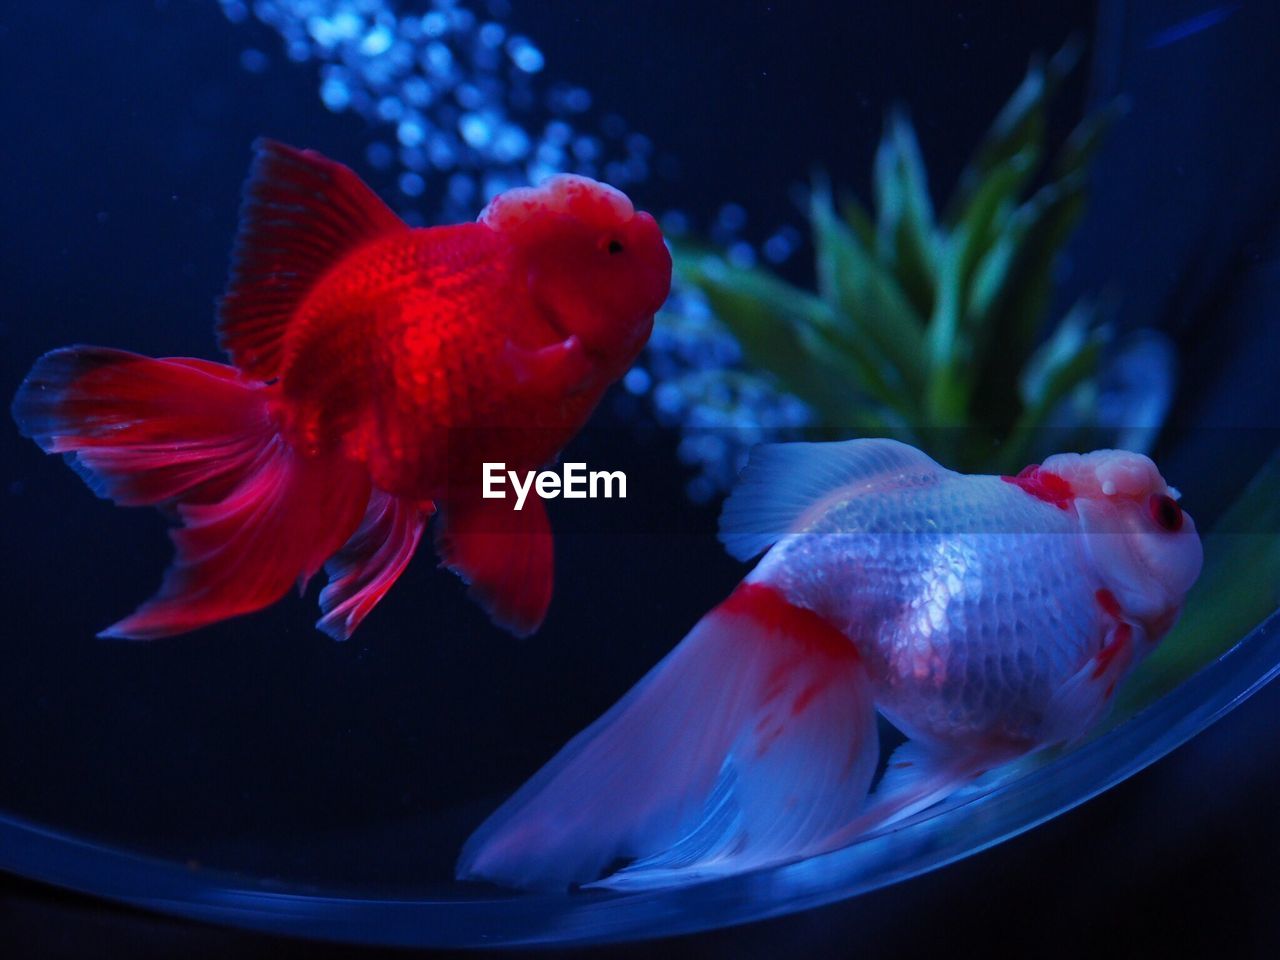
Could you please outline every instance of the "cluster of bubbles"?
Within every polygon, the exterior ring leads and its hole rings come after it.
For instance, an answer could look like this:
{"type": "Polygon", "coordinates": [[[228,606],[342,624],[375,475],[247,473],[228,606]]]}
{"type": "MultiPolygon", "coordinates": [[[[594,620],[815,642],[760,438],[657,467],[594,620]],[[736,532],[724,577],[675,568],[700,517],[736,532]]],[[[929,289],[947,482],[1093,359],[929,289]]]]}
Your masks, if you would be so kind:
{"type": "MultiPolygon", "coordinates": [[[[421,210],[432,210],[431,221],[449,222],[470,219],[491,197],[511,187],[540,181],[557,172],[581,173],[627,188],[651,177],[654,145],[615,114],[595,111],[591,92],[581,86],[544,80],[545,56],[533,39],[507,29],[508,1],[420,0],[412,5],[386,0],[219,0],[224,15],[235,24],[253,17],[279,33],[288,60],[320,66],[319,98],[329,111],[359,115],[375,133],[365,152],[369,166],[396,176],[401,210],[410,222],[425,222],[421,210]]],[[[626,392],[649,399],[660,422],[681,430],[680,457],[695,471],[687,490],[694,500],[705,501],[730,487],[753,444],[788,437],[812,419],[806,406],[745,367],[739,346],[697,291],[678,286],[659,316],[647,352],[623,380],[626,392]]],[[[709,226],[709,236],[735,266],[786,262],[802,241],[796,228],[782,227],[757,246],[742,238],[747,212],[738,204],[725,204],[709,226]]],[[[261,74],[270,63],[267,54],[253,47],[241,53],[241,67],[261,74]]],[[[669,236],[688,232],[688,217],[674,210],[661,218],[669,236]]]]}
{"type": "MultiPolygon", "coordinates": [[[[814,422],[814,414],[802,400],[785,392],[746,363],[739,342],[721,322],[701,291],[675,278],[669,299],[659,314],[645,354],[622,382],[627,392],[649,396],[658,422],[681,431],[678,456],[693,472],[685,488],[691,500],[704,503],[729,489],[745,464],[750,448],[759,443],[793,439],[814,422]]],[[[740,204],[730,203],[721,206],[705,233],[733,266],[748,268],[762,261],[777,266],[789,260],[803,241],[799,230],[790,226],[780,228],[757,246],[744,237],[748,214],[740,204]]],[[[669,212],[661,220],[666,236],[679,239],[690,232],[689,220],[680,212],[669,212]]]]}
{"type": "Polygon", "coordinates": [[[759,443],[795,438],[813,419],[812,411],[801,400],[784,392],[744,364],[740,345],[718,320],[703,295],[694,288],[677,284],[657,321],[645,355],[622,380],[627,392],[649,396],[659,423],[680,429],[679,458],[694,471],[685,488],[691,500],[703,503],[730,488],[746,461],[750,448],[759,443]]]}
{"type": "MultiPolygon", "coordinates": [[[[376,0],[219,0],[224,15],[236,24],[253,16],[280,34],[288,60],[320,65],[319,95],[326,109],[357,114],[383,135],[368,144],[366,160],[375,170],[398,171],[397,185],[407,207],[436,209],[443,220],[472,217],[489,198],[513,186],[539,181],[556,172],[576,172],[625,186],[648,178],[653,146],[645,135],[629,130],[622,118],[609,113],[597,119],[598,131],[585,132],[582,120],[592,113],[592,96],[586,88],[566,83],[541,83],[546,57],[533,39],[510,31],[503,21],[509,12],[507,0],[493,0],[471,6],[455,0],[430,0],[410,5],[376,0]]],[[[261,72],[268,60],[260,50],[244,52],[240,63],[250,72],[261,72]]]]}

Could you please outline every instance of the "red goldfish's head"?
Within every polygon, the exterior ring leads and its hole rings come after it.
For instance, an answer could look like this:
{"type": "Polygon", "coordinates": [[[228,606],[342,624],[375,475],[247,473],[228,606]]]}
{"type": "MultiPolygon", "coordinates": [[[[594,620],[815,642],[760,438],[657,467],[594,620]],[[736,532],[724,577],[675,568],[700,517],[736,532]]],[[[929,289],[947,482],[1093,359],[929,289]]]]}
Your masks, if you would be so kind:
{"type": "Polygon", "coordinates": [[[527,266],[530,293],[551,324],[566,335],[577,335],[585,348],[613,377],[620,374],[634,359],[650,335],[654,315],[670,293],[671,258],[655,220],[648,213],[635,211],[630,199],[612,187],[581,176],[564,174],[553,177],[537,187],[512,189],[493,199],[479,217],[480,222],[508,235],[520,251],[527,266]]]}
{"type": "Polygon", "coordinates": [[[1042,468],[1069,482],[1090,553],[1106,587],[1112,592],[1124,613],[1147,624],[1154,642],[1173,624],[1186,594],[1200,573],[1203,557],[1201,544],[1193,519],[1177,504],[1178,493],[1166,483],[1153,462],[1145,455],[1119,450],[1102,450],[1083,455],[1062,453],[1046,459],[1042,468]]]}

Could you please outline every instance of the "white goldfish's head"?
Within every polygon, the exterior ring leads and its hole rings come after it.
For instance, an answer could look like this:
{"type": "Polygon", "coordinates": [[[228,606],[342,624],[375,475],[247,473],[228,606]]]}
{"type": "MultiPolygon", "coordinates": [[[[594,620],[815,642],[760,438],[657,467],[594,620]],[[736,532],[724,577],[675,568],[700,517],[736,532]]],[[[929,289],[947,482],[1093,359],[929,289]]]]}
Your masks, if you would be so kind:
{"type": "Polygon", "coordinates": [[[1149,457],[1127,451],[1101,450],[1084,455],[1062,454],[1049,457],[1040,468],[1069,482],[1090,554],[1105,585],[1115,597],[1123,613],[1147,625],[1152,642],[1168,630],[1180,610],[1185,595],[1200,574],[1203,557],[1201,544],[1193,519],[1177,504],[1178,492],[1169,487],[1149,457]]]}
{"type": "Polygon", "coordinates": [[[478,220],[510,237],[525,258],[531,295],[561,332],[578,336],[586,350],[615,375],[631,364],[651,332],[653,317],[670,292],[671,258],[655,220],[648,213],[636,211],[628,198],[615,188],[584,177],[565,174],[553,177],[537,187],[512,189],[493,199],[478,220]]]}

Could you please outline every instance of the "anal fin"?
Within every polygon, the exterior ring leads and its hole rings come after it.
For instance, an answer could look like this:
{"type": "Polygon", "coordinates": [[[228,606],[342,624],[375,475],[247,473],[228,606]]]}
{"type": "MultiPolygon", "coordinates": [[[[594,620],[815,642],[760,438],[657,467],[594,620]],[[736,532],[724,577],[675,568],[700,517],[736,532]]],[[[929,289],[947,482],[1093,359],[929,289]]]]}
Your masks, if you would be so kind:
{"type": "Polygon", "coordinates": [[[961,746],[908,739],[889,756],[884,773],[861,814],[828,839],[828,848],[833,849],[854,841],[864,835],[907,819],[965,791],[989,773],[1028,753],[1029,749],[1007,744],[994,743],[984,746],[961,746]]]}
{"type": "Polygon", "coordinates": [[[325,563],[329,580],[320,597],[322,616],[315,626],[337,640],[346,640],[394,584],[416,551],[424,526],[434,511],[434,505],[417,503],[376,489],[371,496],[360,526],[338,553],[325,563]]]}
{"type": "Polygon", "coordinates": [[[443,504],[436,529],[436,546],[443,565],[459,575],[469,587],[469,595],[486,610],[497,625],[520,637],[530,635],[542,624],[552,596],[554,557],[553,541],[545,508],[540,498],[530,495],[519,511],[506,499],[463,498],[443,504]]]}

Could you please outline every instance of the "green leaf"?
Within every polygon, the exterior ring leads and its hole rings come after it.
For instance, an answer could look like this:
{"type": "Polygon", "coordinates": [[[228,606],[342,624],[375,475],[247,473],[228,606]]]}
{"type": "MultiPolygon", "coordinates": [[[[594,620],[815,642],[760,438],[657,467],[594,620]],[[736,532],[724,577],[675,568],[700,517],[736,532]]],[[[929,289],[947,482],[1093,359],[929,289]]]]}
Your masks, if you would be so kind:
{"type": "Polygon", "coordinates": [[[1095,311],[1091,304],[1080,301],[1061,319],[1053,332],[1031,358],[1024,369],[1020,383],[1020,396],[1025,407],[1041,406],[1050,407],[1066,393],[1080,378],[1064,379],[1065,373],[1078,370],[1081,358],[1087,354],[1091,346],[1098,345],[1103,339],[1093,324],[1095,311]]]}
{"type": "Polygon", "coordinates": [[[857,235],[836,216],[825,184],[817,182],[812,190],[810,216],[816,255],[816,269],[819,292],[840,318],[847,322],[847,335],[869,345],[868,360],[881,359],[892,371],[885,379],[900,395],[899,408],[911,409],[923,389],[925,378],[922,323],[909,304],[893,276],[883,269],[857,235]]]}
{"type": "Polygon", "coordinates": [[[979,265],[971,307],[983,315],[983,323],[975,329],[975,356],[979,358],[975,375],[975,414],[1002,432],[1010,428],[1017,409],[1009,402],[1014,397],[1020,372],[1030,356],[1052,293],[1053,265],[1085,206],[1084,178],[1076,177],[1046,185],[1009,218],[996,260],[979,265]]]}
{"type": "Polygon", "coordinates": [[[888,116],[885,130],[875,157],[873,183],[878,215],[877,240],[880,259],[896,276],[908,299],[922,317],[932,312],[935,292],[936,246],[933,209],[928,190],[927,176],[913,128],[903,111],[895,108],[888,116]]]}
{"type": "Polygon", "coordinates": [[[999,233],[988,248],[981,252],[970,276],[964,308],[967,324],[984,349],[997,339],[988,328],[991,324],[990,311],[1004,289],[1017,252],[1018,233],[1006,228],[999,233]]]}
{"type": "Polygon", "coordinates": [[[1032,60],[1024,79],[999,114],[962,175],[943,219],[945,224],[953,227],[960,223],[988,176],[1015,156],[1023,156],[1033,172],[1039,163],[1043,148],[1046,88],[1043,64],[1038,57],[1032,60]]]}
{"type": "Polygon", "coordinates": [[[962,427],[970,426],[968,375],[972,345],[960,323],[959,285],[957,246],[953,243],[947,243],[939,260],[938,294],[926,334],[927,351],[930,363],[930,378],[925,400],[925,423],[934,439],[932,453],[949,463],[959,463],[961,458],[962,427]]]}
{"type": "Polygon", "coordinates": [[[734,267],[716,255],[676,252],[675,265],[679,279],[702,290],[717,317],[737,338],[749,363],[772,374],[782,388],[806,401],[827,424],[859,428],[882,424],[885,420],[869,397],[891,408],[900,399],[885,383],[882,372],[864,356],[849,351],[832,335],[838,324],[829,306],[820,298],[791,286],[763,270],[734,267]]]}
{"type": "Polygon", "coordinates": [[[939,294],[927,326],[926,340],[931,372],[934,373],[953,362],[960,349],[960,315],[958,307],[958,265],[957,249],[954,243],[948,243],[940,256],[938,270],[939,294]]]}
{"type": "Polygon", "coordinates": [[[870,216],[857,198],[847,191],[841,191],[839,198],[839,212],[865,250],[875,250],[876,246],[875,226],[870,216]]]}
{"type": "Polygon", "coordinates": [[[1106,134],[1118,119],[1124,116],[1131,107],[1127,98],[1116,98],[1085,116],[1070,133],[1054,164],[1054,179],[1063,180],[1085,175],[1106,134]]]}
{"type": "Polygon", "coordinates": [[[1205,564],[1199,579],[1189,593],[1179,622],[1121,689],[1112,720],[1117,723],[1159,698],[1231,648],[1280,605],[1280,450],[1276,451],[1204,540],[1205,564]]]}
{"type": "Polygon", "coordinates": [[[1077,313],[1064,320],[1024,377],[1051,302],[1055,259],[1083,210],[1088,166],[1108,125],[1121,110],[1118,102],[1081,122],[1056,158],[1048,184],[1026,199],[1032,179],[1043,174],[1047,101],[1079,57],[1079,44],[1068,44],[1052,60],[1033,59],[1020,86],[995,120],[961,178],[940,224],[937,220],[915,131],[902,110],[890,111],[876,155],[872,180],[875,222],[852,194],[840,193],[838,213],[825,180],[817,181],[810,201],[818,296],[792,287],[765,270],[740,270],[719,257],[676,253],[678,272],[705,292],[717,314],[742,343],[748,361],[806,400],[827,426],[867,424],[877,418],[894,429],[928,430],[930,451],[949,462],[987,469],[1000,454],[1011,457],[1026,449],[1046,419],[1073,404],[1084,429],[1096,422],[1096,370],[1104,335],[1077,313]]]}
{"type": "Polygon", "coordinates": [[[1035,163],[1031,150],[1025,150],[1009,157],[986,174],[973,193],[954,228],[953,236],[958,248],[958,264],[959,296],[965,307],[965,322],[971,326],[983,324],[994,292],[992,284],[998,282],[1002,270],[1007,266],[1011,252],[1009,238],[1004,230],[1035,163]],[[971,294],[979,266],[985,270],[977,276],[982,282],[976,298],[971,294]]]}
{"type": "Polygon", "coordinates": [[[1023,80],[997,116],[961,177],[943,220],[947,225],[954,226],[961,221],[988,176],[1014,156],[1023,155],[1029,164],[1028,176],[1036,170],[1043,152],[1046,104],[1064,78],[1078,62],[1082,49],[1081,43],[1074,39],[1067,42],[1047,64],[1038,56],[1032,58],[1023,80]]]}
{"type": "Polygon", "coordinates": [[[1111,339],[1109,333],[1094,324],[1094,309],[1091,304],[1079,302],[1064,317],[1050,336],[1026,365],[1021,381],[1022,412],[999,453],[1000,471],[1010,474],[1025,464],[1027,451],[1036,433],[1056,407],[1096,374],[1102,352],[1111,339]]]}

